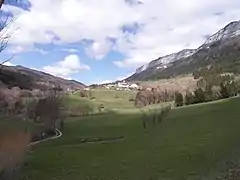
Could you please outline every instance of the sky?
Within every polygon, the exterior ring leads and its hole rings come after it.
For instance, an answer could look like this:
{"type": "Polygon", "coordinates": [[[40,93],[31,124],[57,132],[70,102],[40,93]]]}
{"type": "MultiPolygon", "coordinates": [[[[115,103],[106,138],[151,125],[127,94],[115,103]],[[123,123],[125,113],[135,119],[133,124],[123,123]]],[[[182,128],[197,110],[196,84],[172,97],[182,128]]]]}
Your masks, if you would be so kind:
{"type": "Polygon", "coordinates": [[[240,20],[240,0],[27,0],[14,0],[6,0],[7,3],[3,6],[0,17],[4,20],[7,16],[12,18],[11,23],[0,34],[11,34],[7,48],[0,55],[1,60],[12,58],[8,65],[20,65],[39,70],[68,79],[74,79],[87,84],[102,83],[119,80],[125,78],[134,73],[136,68],[153,60],[161,56],[176,52],[185,49],[196,48],[202,44],[208,36],[216,32],[232,21],[240,20]]]}

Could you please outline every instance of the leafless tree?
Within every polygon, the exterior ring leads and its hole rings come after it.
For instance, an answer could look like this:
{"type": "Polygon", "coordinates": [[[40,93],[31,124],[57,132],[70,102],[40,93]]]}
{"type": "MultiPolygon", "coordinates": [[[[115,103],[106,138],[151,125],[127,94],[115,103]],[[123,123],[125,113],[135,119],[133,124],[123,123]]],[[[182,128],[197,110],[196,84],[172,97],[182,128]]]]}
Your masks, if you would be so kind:
{"type": "MultiPolygon", "coordinates": [[[[9,19],[11,18],[8,16],[3,18],[1,18],[0,21],[0,53],[7,47],[10,36],[11,38],[12,33],[8,31],[8,27],[10,26],[14,19],[14,18],[9,19]]],[[[0,0],[0,9],[2,9],[3,4],[10,2],[12,0],[0,0]]],[[[6,62],[10,61],[13,57],[12,57],[10,58],[9,58],[1,62],[0,63],[0,70],[6,62]]],[[[16,1],[18,0],[14,0],[16,1]]]]}
{"type": "Polygon", "coordinates": [[[1,9],[3,4],[13,2],[15,1],[16,2],[19,0],[0,0],[0,9],[1,9]]]}
{"type": "Polygon", "coordinates": [[[0,8],[1,10],[2,6],[5,2],[5,0],[0,0],[0,8]]]}

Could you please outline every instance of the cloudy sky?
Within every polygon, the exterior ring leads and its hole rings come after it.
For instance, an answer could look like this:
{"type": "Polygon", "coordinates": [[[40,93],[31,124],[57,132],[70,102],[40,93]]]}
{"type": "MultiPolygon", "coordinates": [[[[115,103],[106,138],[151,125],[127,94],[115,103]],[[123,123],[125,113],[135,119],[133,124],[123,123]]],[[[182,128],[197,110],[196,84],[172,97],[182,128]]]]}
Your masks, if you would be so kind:
{"type": "Polygon", "coordinates": [[[208,36],[214,33],[232,21],[240,20],[240,0],[28,0],[19,0],[17,4],[13,0],[9,0],[11,4],[4,5],[1,14],[2,17],[9,15],[15,19],[7,31],[13,34],[10,39],[8,48],[0,55],[2,59],[15,56],[10,63],[17,65],[21,65],[37,69],[59,76],[66,78],[72,78],[87,84],[103,82],[123,78],[134,72],[135,68],[163,55],[179,51],[186,48],[196,48],[204,42],[208,36]]]}

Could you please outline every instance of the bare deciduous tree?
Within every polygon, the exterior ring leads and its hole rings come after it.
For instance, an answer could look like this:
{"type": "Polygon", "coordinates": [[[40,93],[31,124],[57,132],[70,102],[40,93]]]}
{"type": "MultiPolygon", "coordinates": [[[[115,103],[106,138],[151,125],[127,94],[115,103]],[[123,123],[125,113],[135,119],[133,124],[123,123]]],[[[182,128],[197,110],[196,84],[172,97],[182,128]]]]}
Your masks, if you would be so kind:
{"type": "Polygon", "coordinates": [[[5,0],[0,0],[0,8],[1,10],[2,6],[5,2],[5,0]]]}
{"type": "MultiPolygon", "coordinates": [[[[11,20],[8,15],[7,17],[1,17],[0,22],[0,53],[7,47],[9,39],[12,34],[12,33],[7,30],[7,29],[11,24],[13,21],[13,17],[11,20]]],[[[9,58],[1,62],[0,63],[0,70],[6,62],[10,61],[13,57],[12,57],[10,58],[9,58]]],[[[6,2],[10,2],[10,0],[8,1],[4,0],[0,0],[0,9],[2,9],[3,4],[8,3],[6,2]]],[[[18,0],[14,0],[16,1],[18,0]]]]}
{"type": "Polygon", "coordinates": [[[15,1],[16,2],[19,0],[0,0],[0,9],[1,9],[3,4],[13,2],[15,1]]]}

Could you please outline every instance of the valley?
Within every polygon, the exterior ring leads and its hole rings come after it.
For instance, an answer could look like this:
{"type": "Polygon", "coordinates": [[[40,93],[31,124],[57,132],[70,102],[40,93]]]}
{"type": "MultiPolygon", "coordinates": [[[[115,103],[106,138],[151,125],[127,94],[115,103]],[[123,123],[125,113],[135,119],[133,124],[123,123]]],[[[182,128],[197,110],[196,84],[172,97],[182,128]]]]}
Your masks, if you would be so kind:
{"type": "MultiPolygon", "coordinates": [[[[8,47],[7,52],[0,49],[1,55],[17,53],[15,62],[29,65],[29,67],[7,63],[0,63],[0,180],[158,180],[212,180],[216,179],[233,180],[240,179],[240,110],[240,21],[232,21],[214,34],[208,35],[202,27],[195,27],[192,19],[189,27],[178,23],[178,27],[172,27],[173,18],[180,22],[186,19],[182,17],[190,6],[186,6],[180,13],[164,17],[170,10],[160,10],[161,7],[177,5],[174,12],[181,8],[182,3],[164,1],[146,11],[142,6],[153,1],[112,1],[98,3],[91,12],[89,9],[96,1],[32,1],[22,7],[17,7],[0,0],[1,12],[15,11],[13,15],[23,13],[17,25],[27,21],[23,28],[24,32],[16,30],[17,36],[9,37],[9,45],[0,34],[0,41],[8,47]],[[199,41],[204,37],[205,42],[196,48],[188,47],[189,41],[179,43],[176,37],[194,39],[191,31],[195,29],[199,41]],[[154,60],[145,58],[154,57],[179,48],[184,50],[159,57],[154,60]],[[136,64],[141,64],[130,77],[121,75],[131,71],[136,64]],[[112,5],[117,9],[127,8],[118,15],[112,5]],[[155,22],[157,14],[162,17],[161,21],[155,22]],[[32,9],[37,12],[29,18],[32,9]],[[79,13],[86,13],[82,19],[79,13]],[[114,21],[105,19],[110,16],[114,21]],[[165,24],[160,23],[166,19],[165,24]],[[106,6],[103,10],[102,3],[106,6]],[[149,30],[154,27],[154,31],[149,30]]],[[[224,16],[224,12],[220,11],[214,14],[214,20],[224,16]]],[[[204,12],[207,5],[212,3],[208,2],[202,6],[204,12]]],[[[191,11],[195,12],[201,1],[191,11]]]]}

